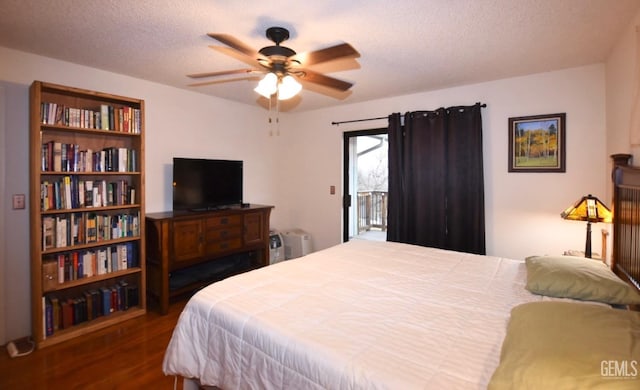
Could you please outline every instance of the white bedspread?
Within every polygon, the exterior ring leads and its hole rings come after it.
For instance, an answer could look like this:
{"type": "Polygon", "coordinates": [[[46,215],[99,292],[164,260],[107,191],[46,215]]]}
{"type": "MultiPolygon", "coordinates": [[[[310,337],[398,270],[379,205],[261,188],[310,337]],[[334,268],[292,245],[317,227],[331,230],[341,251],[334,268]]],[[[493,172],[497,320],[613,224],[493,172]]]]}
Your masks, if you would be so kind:
{"type": "Polygon", "coordinates": [[[510,309],[518,304],[542,299],[525,290],[526,270],[522,261],[454,252],[396,243],[354,240],[298,259],[276,264],[212,284],[192,297],[181,315],[165,355],[163,369],[165,374],[196,378],[204,385],[215,385],[225,390],[242,389],[484,389],[497,365],[510,309]]]}

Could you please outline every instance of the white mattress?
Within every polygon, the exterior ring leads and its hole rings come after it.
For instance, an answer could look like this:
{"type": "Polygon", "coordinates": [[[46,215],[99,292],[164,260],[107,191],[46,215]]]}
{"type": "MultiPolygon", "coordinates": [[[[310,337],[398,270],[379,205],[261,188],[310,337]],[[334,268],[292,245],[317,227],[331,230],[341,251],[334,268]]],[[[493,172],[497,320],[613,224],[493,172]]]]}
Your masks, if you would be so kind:
{"type": "Polygon", "coordinates": [[[193,296],[182,313],[166,352],[163,365],[164,374],[198,378],[202,385],[215,385],[225,390],[246,389],[484,389],[498,364],[501,345],[510,310],[518,304],[542,299],[524,289],[526,270],[523,261],[454,252],[396,243],[355,240],[297,259],[276,264],[212,284],[193,296]]]}

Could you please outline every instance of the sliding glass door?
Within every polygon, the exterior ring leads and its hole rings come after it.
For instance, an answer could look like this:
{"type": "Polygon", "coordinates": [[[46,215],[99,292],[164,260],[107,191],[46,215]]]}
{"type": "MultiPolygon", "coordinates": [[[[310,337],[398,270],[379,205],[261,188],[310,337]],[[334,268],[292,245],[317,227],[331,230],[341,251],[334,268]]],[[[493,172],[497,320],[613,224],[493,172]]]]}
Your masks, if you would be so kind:
{"type": "Polygon", "coordinates": [[[343,242],[355,238],[386,241],[387,197],[388,175],[388,145],[387,128],[344,132],[343,215],[343,242]]]}

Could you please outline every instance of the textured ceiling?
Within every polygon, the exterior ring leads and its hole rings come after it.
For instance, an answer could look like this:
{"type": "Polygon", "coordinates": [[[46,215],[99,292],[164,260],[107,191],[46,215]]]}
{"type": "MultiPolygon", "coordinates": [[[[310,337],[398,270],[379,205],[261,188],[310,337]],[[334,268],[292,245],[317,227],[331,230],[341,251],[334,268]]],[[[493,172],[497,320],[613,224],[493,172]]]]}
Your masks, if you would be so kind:
{"type": "Polygon", "coordinates": [[[270,45],[264,34],[267,27],[282,26],[291,30],[291,38],[284,44],[300,53],[347,42],[356,48],[362,56],[355,61],[337,61],[311,68],[353,83],[352,92],[344,96],[328,96],[324,90],[305,83],[302,94],[287,103],[286,110],[300,111],[369,100],[602,62],[622,32],[640,8],[640,0],[397,0],[393,1],[357,0],[331,0],[311,2],[275,0],[267,1],[181,0],[0,0],[0,46],[16,49],[254,105],[264,104],[253,90],[256,80],[243,80],[198,87],[188,87],[192,81],[185,74],[245,68],[245,64],[225,52],[222,44],[206,36],[208,32],[229,34],[255,49],[270,45]]]}

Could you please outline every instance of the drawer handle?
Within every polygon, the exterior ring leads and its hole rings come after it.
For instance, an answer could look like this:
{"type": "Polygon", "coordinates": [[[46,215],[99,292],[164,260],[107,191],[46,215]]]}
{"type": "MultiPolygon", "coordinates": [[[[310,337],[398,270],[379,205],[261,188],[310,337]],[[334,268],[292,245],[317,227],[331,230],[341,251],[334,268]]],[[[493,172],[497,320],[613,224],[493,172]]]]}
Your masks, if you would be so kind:
{"type": "Polygon", "coordinates": [[[228,219],[226,218],[222,218],[221,220],[221,224],[226,224],[228,223],[228,219]]]}

